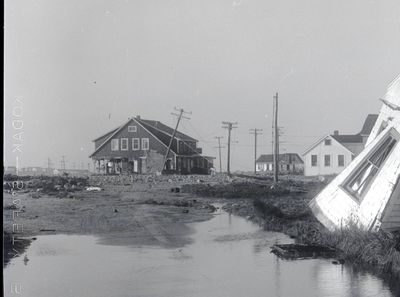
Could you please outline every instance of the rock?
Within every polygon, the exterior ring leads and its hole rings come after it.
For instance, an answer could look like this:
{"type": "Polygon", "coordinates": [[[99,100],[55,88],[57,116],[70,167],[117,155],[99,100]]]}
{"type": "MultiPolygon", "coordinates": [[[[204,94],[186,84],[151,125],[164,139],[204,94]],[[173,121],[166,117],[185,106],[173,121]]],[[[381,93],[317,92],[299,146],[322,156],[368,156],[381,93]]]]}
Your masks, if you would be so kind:
{"type": "Polygon", "coordinates": [[[31,196],[32,198],[37,199],[41,197],[39,193],[32,193],[31,196]]]}

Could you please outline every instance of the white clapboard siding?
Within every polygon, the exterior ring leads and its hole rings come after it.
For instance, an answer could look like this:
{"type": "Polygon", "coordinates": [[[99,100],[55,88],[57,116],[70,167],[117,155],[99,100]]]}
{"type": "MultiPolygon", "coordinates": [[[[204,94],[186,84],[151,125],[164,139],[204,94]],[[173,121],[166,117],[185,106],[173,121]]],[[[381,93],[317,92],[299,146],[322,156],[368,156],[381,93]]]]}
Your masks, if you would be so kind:
{"type": "Polygon", "coordinates": [[[314,214],[321,223],[331,230],[344,227],[351,223],[356,223],[361,227],[368,230],[377,230],[381,228],[389,230],[400,229],[400,198],[398,182],[400,174],[400,76],[398,76],[389,86],[384,98],[384,102],[379,116],[368,140],[365,149],[324,189],[310,202],[310,207],[314,214]],[[353,174],[381,144],[389,134],[397,139],[397,143],[394,147],[360,201],[351,195],[344,187],[344,186],[353,174]]]}

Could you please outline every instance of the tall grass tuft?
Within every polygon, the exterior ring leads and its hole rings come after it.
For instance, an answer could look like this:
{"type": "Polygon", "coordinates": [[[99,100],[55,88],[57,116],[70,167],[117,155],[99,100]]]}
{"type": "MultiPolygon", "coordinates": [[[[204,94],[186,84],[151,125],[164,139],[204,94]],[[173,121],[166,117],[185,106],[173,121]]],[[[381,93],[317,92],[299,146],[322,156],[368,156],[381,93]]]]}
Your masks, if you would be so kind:
{"type": "Polygon", "coordinates": [[[381,230],[377,232],[366,231],[361,229],[354,224],[350,224],[348,227],[343,229],[332,232],[325,230],[320,234],[320,243],[326,245],[333,247],[339,250],[343,259],[353,263],[371,266],[385,272],[398,275],[400,276],[400,252],[397,247],[398,243],[394,234],[381,230]]]}

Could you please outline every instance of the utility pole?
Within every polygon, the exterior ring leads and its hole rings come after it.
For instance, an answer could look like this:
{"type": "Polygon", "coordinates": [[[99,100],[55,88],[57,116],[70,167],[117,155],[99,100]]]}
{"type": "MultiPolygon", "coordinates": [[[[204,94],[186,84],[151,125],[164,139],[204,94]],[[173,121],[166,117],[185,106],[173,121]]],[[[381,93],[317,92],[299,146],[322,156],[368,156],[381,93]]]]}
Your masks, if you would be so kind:
{"type": "Polygon", "coordinates": [[[278,183],[279,167],[278,169],[279,161],[279,139],[278,118],[278,93],[275,93],[277,94],[273,97],[274,99],[273,109],[274,121],[274,130],[273,128],[274,135],[273,140],[274,138],[273,162],[274,160],[274,183],[278,183]]]}
{"type": "Polygon", "coordinates": [[[191,112],[187,112],[183,110],[185,109],[175,107],[174,109],[179,112],[179,114],[173,113],[170,114],[177,116],[178,117],[177,121],[176,126],[170,140],[164,159],[162,170],[166,167],[167,160],[172,144],[174,139],[180,122],[182,118],[189,119],[191,119],[182,115],[185,114],[191,114],[191,112]]]}
{"type": "Polygon", "coordinates": [[[218,147],[215,147],[219,149],[219,161],[220,173],[222,173],[222,158],[221,149],[223,148],[225,148],[221,146],[221,139],[224,137],[220,136],[217,136],[214,138],[218,139],[218,147]]]}
{"type": "Polygon", "coordinates": [[[65,166],[66,164],[65,157],[67,156],[64,155],[62,156],[61,157],[61,161],[60,162],[62,171],[63,170],[65,170],[65,166]]]}
{"type": "Polygon", "coordinates": [[[47,161],[47,166],[48,170],[50,170],[52,166],[52,162],[50,158],[48,158],[47,161]]]}
{"type": "Polygon", "coordinates": [[[250,134],[254,134],[255,138],[254,149],[254,174],[256,174],[256,168],[257,152],[257,136],[262,134],[263,129],[253,128],[255,129],[250,129],[250,134]]]}
{"type": "Polygon", "coordinates": [[[237,128],[237,122],[229,122],[225,121],[221,123],[225,126],[221,126],[223,127],[221,128],[228,129],[228,145],[227,162],[227,172],[229,176],[230,174],[230,154],[231,136],[231,130],[235,128],[237,128]]]}

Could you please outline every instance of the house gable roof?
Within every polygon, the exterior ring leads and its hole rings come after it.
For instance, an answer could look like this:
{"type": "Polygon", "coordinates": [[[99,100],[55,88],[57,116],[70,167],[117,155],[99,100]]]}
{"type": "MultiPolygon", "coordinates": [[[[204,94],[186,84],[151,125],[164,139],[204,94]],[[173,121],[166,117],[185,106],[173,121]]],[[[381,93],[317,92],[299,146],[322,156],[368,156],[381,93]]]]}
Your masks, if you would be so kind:
{"type": "Polygon", "coordinates": [[[335,135],[327,135],[320,139],[304,152],[302,153],[303,157],[306,154],[315,147],[328,137],[330,137],[340,144],[345,148],[351,152],[345,145],[346,144],[351,144],[349,143],[356,144],[363,144],[363,136],[368,136],[371,132],[372,128],[373,128],[378,117],[378,115],[376,114],[369,114],[366,119],[361,130],[358,134],[350,135],[343,135],[339,134],[335,135]]]}
{"type": "MultiPolygon", "coordinates": [[[[172,136],[174,129],[166,125],[159,121],[140,119],[136,118],[137,121],[142,123],[143,124],[151,126],[151,127],[160,131],[170,136],[172,136]]],[[[176,130],[175,137],[176,138],[185,141],[191,141],[198,142],[198,140],[191,137],[181,132],[177,131],[176,130]]]]}
{"type": "MultiPolygon", "coordinates": [[[[302,164],[304,163],[303,161],[297,153],[287,153],[283,154],[279,154],[279,161],[285,161],[290,157],[294,157],[295,159],[296,160],[292,163],[298,163],[302,164]]],[[[264,155],[260,155],[260,157],[255,161],[258,163],[268,163],[273,162],[273,154],[262,154],[264,155]]]]}
{"type": "MultiPolygon", "coordinates": [[[[156,129],[162,133],[171,137],[174,130],[158,121],[146,120],[135,118],[130,118],[129,120],[119,127],[110,131],[92,141],[98,140],[108,135],[109,135],[102,144],[98,146],[98,148],[89,156],[92,157],[106,144],[132,121],[136,122],[139,125],[156,139],[162,144],[166,147],[168,147],[166,144],[150,131],[146,126],[148,125],[155,129],[156,129]],[[171,134],[167,133],[171,131],[171,134]]],[[[175,138],[180,139],[184,141],[193,141],[197,142],[197,140],[178,131],[177,130],[175,138]]],[[[176,155],[179,154],[171,147],[170,151],[176,155]]],[[[201,154],[195,153],[199,155],[201,154]]]]}
{"type": "Polygon", "coordinates": [[[329,135],[333,138],[340,143],[362,143],[363,141],[362,136],[359,134],[355,134],[357,135],[329,135]]]}
{"type": "Polygon", "coordinates": [[[120,131],[134,119],[130,119],[118,128],[114,130],[114,132],[110,131],[112,132],[111,135],[110,133],[110,132],[103,135],[103,136],[98,138],[98,139],[109,134],[110,136],[100,145],[98,147],[89,157],[91,157],[101,149],[107,143],[120,131]]]}
{"type": "Polygon", "coordinates": [[[104,137],[111,134],[112,133],[113,133],[121,127],[118,127],[114,129],[104,134],[103,134],[95,139],[91,141],[94,142],[101,139],[101,138],[105,138],[104,137]]]}
{"type": "Polygon", "coordinates": [[[305,156],[306,154],[317,146],[328,137],[334,141],[342,147],[348,151],[353,154],[354,153],[350,150],[340,142],[335,139],[332,135],[326,135],[320,139],[307,149],[307,150],[302,153],[302,156],[305,156]]]}

